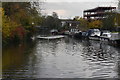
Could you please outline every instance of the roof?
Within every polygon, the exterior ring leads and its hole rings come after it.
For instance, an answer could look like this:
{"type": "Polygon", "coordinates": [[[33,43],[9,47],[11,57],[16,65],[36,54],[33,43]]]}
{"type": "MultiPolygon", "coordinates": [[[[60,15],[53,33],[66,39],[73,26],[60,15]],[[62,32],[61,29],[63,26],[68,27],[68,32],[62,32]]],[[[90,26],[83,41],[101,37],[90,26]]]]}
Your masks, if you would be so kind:
{"type": "Polygon", "coordinates": [[[59,19],[62,21],[74,21],[71,19],[59,19]]]}
{"type": "Polygon", "coordinates": [[[98,7],[91,9],[83,11],[85,12],[95,12],[101,10],[103,11],[106,10],[116,9],[116,7],[98,7]]]}
{"type": "Polygon", "coordinates": [[[78,21],[70,19],[62,19],[60,20],[68,23],[80,23],[80,21],[78,21]]]}

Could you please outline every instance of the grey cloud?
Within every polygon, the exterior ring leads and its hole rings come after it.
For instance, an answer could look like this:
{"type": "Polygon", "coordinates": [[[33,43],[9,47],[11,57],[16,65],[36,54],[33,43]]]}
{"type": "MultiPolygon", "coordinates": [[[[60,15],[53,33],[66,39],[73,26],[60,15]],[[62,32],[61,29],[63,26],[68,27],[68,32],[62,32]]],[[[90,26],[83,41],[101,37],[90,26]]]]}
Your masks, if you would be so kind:
{"type": "MultiPolygon", "coordinates": [[[[66,15],[61,17],[64,18],[73,18],[75,16],[83,16],[83,12],[84,10],[94,8],[100,6],[117,6],[117,5],[116,1],[115,3],[111,2],[98,2],[100,3],[96,2],[58,2],[60,3],[56,2],[58,3],[52,2],[54,3],[50,2],[48,2],[44,4],[45,11],[46,10],[64,10],[68,13],[66,17],[66,15]]],[[[49,14],[48,12],[47,14],[49,14]]]]}

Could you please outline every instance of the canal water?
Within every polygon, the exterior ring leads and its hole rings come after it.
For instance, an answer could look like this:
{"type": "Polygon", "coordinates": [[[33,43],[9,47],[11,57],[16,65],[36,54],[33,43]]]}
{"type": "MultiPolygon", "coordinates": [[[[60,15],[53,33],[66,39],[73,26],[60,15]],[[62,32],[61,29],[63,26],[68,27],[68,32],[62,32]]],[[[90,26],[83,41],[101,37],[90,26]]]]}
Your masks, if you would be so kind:
{"type": "Polygon", "coordinates": [[[27,42],[19,45],[14,45],[4,48],[3,49],[3,56],[2,54],[3,62],[3,72],[2,74],[3,78],[120,78],[120,48],[117,48],[109,45],[105,42],[94,41],[80,40],[72,39],[74,38],[64,37],[66,38],[55,40],[41,40],[37,39],[37,40],[31,42],[27,42]]]}

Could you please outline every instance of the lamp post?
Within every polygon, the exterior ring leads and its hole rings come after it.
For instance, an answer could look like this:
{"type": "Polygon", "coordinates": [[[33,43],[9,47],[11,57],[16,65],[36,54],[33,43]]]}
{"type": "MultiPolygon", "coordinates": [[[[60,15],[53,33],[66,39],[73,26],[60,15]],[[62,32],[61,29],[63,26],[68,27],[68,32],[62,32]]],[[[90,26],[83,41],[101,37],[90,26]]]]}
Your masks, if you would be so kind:
{"type": "Polygon", "coordinates": [[[32,25],[34,25],[34,22],[32,22],[32,25]]]}

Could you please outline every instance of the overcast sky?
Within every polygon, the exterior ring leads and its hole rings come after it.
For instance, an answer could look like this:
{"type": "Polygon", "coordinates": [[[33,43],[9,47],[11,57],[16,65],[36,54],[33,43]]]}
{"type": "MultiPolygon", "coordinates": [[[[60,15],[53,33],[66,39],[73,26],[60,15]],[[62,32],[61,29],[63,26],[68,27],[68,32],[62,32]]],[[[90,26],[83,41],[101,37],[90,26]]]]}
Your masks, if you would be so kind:
{"type": "Polygon", "coordinates": [[[78,16],[82,17],[83,15],[83,11],[87,9],[96,8],[94,7],[103,6],[101,7],[106,6],[104,7],[108,6],[112,6],[116,7],[117,5],[118,0],[46,0],[44,4],[42,5],[43,11],[42,10],[43,14],[50,15],[53,13],[51,12],[56,12],[58,14],[59,18],[72,18],[76,16],[78,16]]]}
{"type": "Polygon", "coordinates": [[[117,1],[119,0],[44,0],[47,2],[112,2],[117,1]]]}

